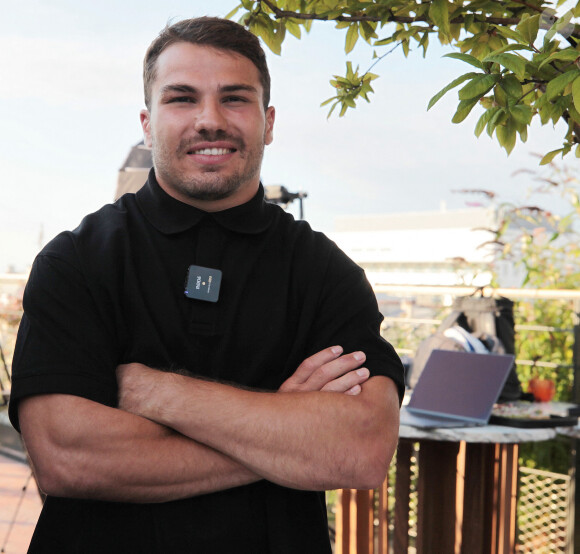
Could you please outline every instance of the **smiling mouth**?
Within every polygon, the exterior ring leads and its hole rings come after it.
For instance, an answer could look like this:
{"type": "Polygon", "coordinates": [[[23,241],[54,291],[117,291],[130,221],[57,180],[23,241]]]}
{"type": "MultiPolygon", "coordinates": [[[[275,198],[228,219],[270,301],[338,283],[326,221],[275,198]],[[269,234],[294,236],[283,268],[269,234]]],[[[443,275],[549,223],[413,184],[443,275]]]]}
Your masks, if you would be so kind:
{"type": "Polygon", "coordinates": [[[236,150],[232,148],[205,148],[201,149],[197,149],[189,150],[186,154],[192,155],[197,154],[201,155],[218,156],[229,154],[235,152],[236,150]]]}

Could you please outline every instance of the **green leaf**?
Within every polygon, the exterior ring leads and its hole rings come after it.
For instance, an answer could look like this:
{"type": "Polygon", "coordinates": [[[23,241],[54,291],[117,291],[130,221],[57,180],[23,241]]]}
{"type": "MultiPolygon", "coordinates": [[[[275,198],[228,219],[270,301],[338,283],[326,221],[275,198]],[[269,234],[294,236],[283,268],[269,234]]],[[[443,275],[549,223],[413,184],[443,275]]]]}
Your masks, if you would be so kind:
{"type": "Polygon", "coordinates": [[[567,49],[557,51],[551,54],[541,62],[537,69],[541,68],[549,62],[558,60],[563,61],[567,61],[571,62],[576,60],[580,56],[580,52],[572,48],[565,48],[567,49]]]}
{"type": "Polygon", "coordinates": [[[483,63],[488,62],[497,63],[514,73],[520,81],[524,79],[526,65],[526,60],[518,55],[506,53],[496,54],[494,53],[484,58],[483,63]]]}
{"type": "Polygon", "coordinates": [[[225,17],[225,19],[231,19],[239,10],[242,6],[243,5],[238,5],[238,6],[231,10],[225,17]]]}
{"type": "Polygon", "coordinates": [[[540,14],[528,17],[523,16],[520,22],[516,27],[516,31],[519,32],[529,45],[533,45],[537,37],[539,29],[540,19],[540,14]]]}
{"type": "Polygon", "coordinates": [[[429,44],[429,33],[425,32],[422,37],[419,43],[419,46],[423,48],[423,57],[425,58],[429,44]]]}
{"type": "Polygon", "coordinates": [[[500,125],[496,127],[496,136],[500,144],[506,151],[509,155],[515,146],[517,138],[516,134],[516,130],[513,125],[512,126],[509,121],[506,125],[500,125]]]}
{"type": "Polygon", "coordinates": [[[576,125],[580,125],[580,112],[578,112],[575,108],[573,103],[568,107],[568,111],[571,117],[576,125]]]}
{"type": "Polygon", "coordinates": [[[301,38],[301,27],[296,22],[291,20],[292,19],[286,19],[285,22],[286,29],[294,36],[299,39],[301,38]]]}
{"type": "Polygon", "coordinates": [[[450,83],[431,98],[428,104],[427,111],[437,102],[448,92],[465,81],[474,77],[479,74],[474,72],[470,72],[463,75],[459,77],[450,83]]]}
{"type": "Polygon", "coordinates": [[[463,121],[469,114],[473,108],[478,102],[478,98],[474,98],[476,99],[462,100],[459,104],[457,110],[452,119],[452,123],[459,123],[463,121]]]}
{"type": "Polygon", "coordinates": [[[496,127],[502,123],[506,116],[505,110],[501,108],[497,108],[495,112],[490,118],[489,122],[487,126],[487,134],[491,137],[496,127]]]}
{"type": "Polygon", "coordinates": [[[375,46],[382,46],[390,44],[392,44],[395,40],[394,36],[390,36],[383,39],[377,40],[372,44],[375,46]]]}
{"type": "Polygon", "coordinates": [[[281,45],[284,38],[285,28],[281,25],[270,20],[266,14],[262,16],[254,19],[249,26],[250,31],[262,38],[264,42],[273,53],[280,55],[281,53],[281,45]]]}
{"type": "Polygon", "coordinates": [[[478,68],[479,69],[484,70],[484,65],[480,60],[473,56],[468,54],[460,53],[453,53],[447,54],[442,57],[446,57],[460,60],[470,64],[478,68]]]}
{"type": "Polygon", "coordinates": [[[557,149],[546,154],[541,160],[539,165],[546,165],[550,163],[554,158],[557,154],[561,153],[563,149],[557,149]]]}
{"type": "Polygon", "coordinates": [[[546,88],[546,95],[548,100],[552,100],[564,90],[567,85],[577,78],[580,74],[580,70],[576,68],[559,75],[555,78],[551,80],[548,84],[546,88]]]}
{"type": "Polygon", "coordinates": [[[458,94],[460,100],[468,100],[474,98],[480,99],[479,98],[489,92],[500,78],[500,74],[479,74],[475,77],[460,90],[458,94]]]}
{"type": "Polygon", "coordinates": [[[358,73],[358,65],[356,71],[353,71],[352,66],[352,62],[347,60],[346,65],[347,69],[346,76],[347,80],[351,80],[355,77],[355,73],[358,73]]]}
{"type": "Polygon", "coordinates": [[[580,112],[580,79],[578,76],[572,83],[572,95],[574,106],[577,112],[580,112]]]}
{"type": "Polygon", "coordinates": [[[360,25],[360,32],[363,38],[368,42],[369,42],[371,38],[377,38],[377,33],[376,35],[375,29],[372,24],[366,21],[362,21],[360,25]]]}
{"type": "Polygon", "coordinates": [[[512,51],[522,51],[522,50],[534,52],[534,48],[526,44],[507,44],[501,48],[494,51],[494,54],[499,54],[512,51]]]}
{"type": "Polygon", "coordinates": [[[345,53],[350,53],[356,44],[359,36],[358,23],[354,23],[349,26],[346,36],[345,47],[345,53]]]}
{"type": "MultiPolygon", "coordinates": [[[[500,86],[496,86],[494,89],[494,99],[496,104],[504,108],[508,108],[510,101],[510,97],[507,93],[504,86],[503,88],[500,81],[500,86]]],[[[513,104],[513,99],[512,102],[513,104]]]]}
{"type": "Polygon", "coordinates": [[[450,37],[449,14],[449,9],[447,0],[433,0],[429,9],[429,15],[430,17],[438,28],[440,33],[446,37],[450,37]]]}
{"type": "Polygon", "coordinates": [[[554,106],[550,102],[544,101],[545,95],[543,95],[536,103],[536,104],[542,125],[545,125],[550,119],[554,110],[554,106]]]}
{"type": "Polygon", "coordinates": [[[510,112],[515,120],[519,123],[526,125],[526,126],[530,124],[533,116],[533,111],[531,107],[522,104],[518,104],[510,109],[510,112]]]}
{"type": "Polygon", "coordinates": [[[505,38],[514,40],[518,43],[523,43],[527,42],[523,35],[517,31],[505,26],[497,25],[492,25],[496,32],[505,38]]]}
{"type": "Polygon", "coordinates": [[[513,75],[509,74],[502,78],[499,84],[506,94],[511,97],[517,99],[521,98],[523,94],[523,88],[521,82],[513,75]]]}
{"type": "Polygon", "coordinates": [[[482,115],[478,121],[475,128],[474,133],[478,137],[480,136],[492,117],[493,117],[495,113],[499,108],[493,108],[485,111],[482,115]]]}

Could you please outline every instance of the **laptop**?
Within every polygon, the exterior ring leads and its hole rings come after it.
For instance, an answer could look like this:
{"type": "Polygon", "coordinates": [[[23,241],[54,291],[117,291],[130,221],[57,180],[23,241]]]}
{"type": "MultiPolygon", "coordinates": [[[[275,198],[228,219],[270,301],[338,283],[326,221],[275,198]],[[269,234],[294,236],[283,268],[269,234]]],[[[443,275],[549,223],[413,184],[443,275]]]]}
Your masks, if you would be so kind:
{"type": "Polygon", "coordinates": [[[494,404],[499,396],[513,364],[515,356],[510,354],[487,354],[470,352],[443,350],[433,350],[413,390],[408,404],[401,409],[401,424],[424,428],[461,427],[483,425],[487,424],[494,404]]]}

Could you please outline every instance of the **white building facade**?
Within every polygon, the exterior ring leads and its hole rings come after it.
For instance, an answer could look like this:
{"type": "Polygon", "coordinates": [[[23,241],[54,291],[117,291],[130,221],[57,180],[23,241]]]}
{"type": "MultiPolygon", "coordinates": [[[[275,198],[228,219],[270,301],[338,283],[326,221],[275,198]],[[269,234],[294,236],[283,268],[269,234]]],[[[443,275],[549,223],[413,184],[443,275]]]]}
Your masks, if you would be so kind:
{"type": "Polygon", "coordinates": [[[335,231],[328,234],[348,256],[364,268],[371,285],[387,284],[408,285],[452,285],[484,286],[490,284],[494,270],[501,286],[518,286],[522,274],[511,264],[498,259],[498,248],[494,241],[494,231],[499,225],[498,211],[491,207],[466,209],[462,210],[339,217],[335,223],[335,231]]]}

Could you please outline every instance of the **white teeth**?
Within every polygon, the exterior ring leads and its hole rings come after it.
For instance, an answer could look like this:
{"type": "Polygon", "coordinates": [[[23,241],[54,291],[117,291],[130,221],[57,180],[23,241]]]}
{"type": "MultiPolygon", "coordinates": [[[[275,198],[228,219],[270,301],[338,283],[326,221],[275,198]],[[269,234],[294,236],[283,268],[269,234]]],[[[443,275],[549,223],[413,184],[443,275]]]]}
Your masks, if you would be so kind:
{"type": "Polygon", "coordinates": [[[227,154],[233,151],[234,150],[223,148],[204,148],[206,149],[197,150],[193,151],[194,154],[209,155],[215,156],[227,154]]]}

